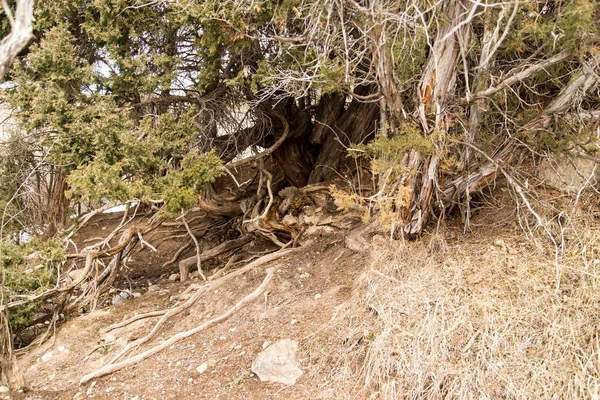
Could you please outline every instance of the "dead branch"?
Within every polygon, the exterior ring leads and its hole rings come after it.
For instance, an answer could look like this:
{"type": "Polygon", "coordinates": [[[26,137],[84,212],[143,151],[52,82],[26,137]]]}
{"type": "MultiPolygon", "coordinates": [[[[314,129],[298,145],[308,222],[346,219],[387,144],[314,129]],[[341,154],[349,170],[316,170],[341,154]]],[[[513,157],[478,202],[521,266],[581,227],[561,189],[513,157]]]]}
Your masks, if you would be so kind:
{"type": "Polygon", "coordinates": [[[531,66],[518,73],[517,73],[506,78],[497,85],[474,94],[469,98],[460,99],[462,103],[469,103],[475,100],[485,97],[489,97],[500,91],[541,71],[568,58],[571,54],[570,50],[566,49],[546,60],[531,66]]]}
{"type": "Polygon", "coordinates": [[[247,234],[239,238],[225,242],[213,248],[205,251],[198,255],[187,258],[180,261],[179,265],[181,283],[187,280],[191,267],[197,264],[199,258],[200,262],[207,261],[222,254],[243,246],[251,241],[255,237],[251,234],[247,234]]]}
{"type": "Polygon", "coordinates": [[[281,136],[272,146],[260,153],[251,157],[246,158],[236,162],[230,163],[224,167],[231,168],[235,168],[252,163],[260,159],[263,159],[271,154],[280,147],[282,143],[286,140],[289,134],[289,125],[287,121],[283,115],[277,112],[274,112],[275,116],[281,121],[284,127],[283,133],[281,136]]]}
{"type": "Polygon", "coordinates": [[[271,267],[266,270],[267,274],[262,283],[251,293],[245,297],[232,307],[225,313],[198,326],[190,330],[178,333],[159,345],[155,346],[140,354],[116,364],[110,364],[82,377],[79,384],[83,384],[93,379],[107,375],[122,369],[136,364],[169,347],[175,343],[183,339],[193,335],[215,324],[223,321],[227,319],[247,304],[255,299],[262,294],[274,276],[275,267],[271,267]]]}
{"type": "Polygon", "coordinates": [[[4,38],[0,44],[0,78],[4,77],[18,53],[24,48],[33,36],[33,12],[34,0],[16,0],[16,12],[13,19],[12,13],[5,10],[11,26],[11,31],[9,35],[4,38]]]}

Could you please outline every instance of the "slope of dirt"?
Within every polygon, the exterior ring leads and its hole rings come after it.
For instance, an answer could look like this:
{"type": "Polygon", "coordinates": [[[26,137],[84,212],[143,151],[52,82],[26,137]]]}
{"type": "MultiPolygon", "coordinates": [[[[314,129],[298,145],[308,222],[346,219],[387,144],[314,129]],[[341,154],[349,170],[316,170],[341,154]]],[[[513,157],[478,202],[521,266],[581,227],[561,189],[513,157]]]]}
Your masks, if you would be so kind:
{"type": "MultiPolygon", "coordinates": [[[[301,249],[244,274],[205,294],[185,313],[172,318],[143,350],[219,316],[260,285],[269,266],[277,270],[265,293],[230,318],[182,341],[138,364],[83,385],[78,384],[81,377],[103,366],[130,342],[149,333],[157,319],[145,319],[105,334],[103,328],[139,313],[168,309],[186,300],[184,293],[191,284],[201,284],[197,277],[186,284],[165,279],[177,266],[161,267],[182,243],[176,237],[160,245],[158,255],[147,251],[135,254],[131,269],[147,268],[133,280],[120,282],[120,289],[130,287],[141,295],[118,305],[105,307],[66,322],[56,332],[55,340],[29,351],[19,359],[32,390],[11,396],[18,399],[341,399],[462,398],[600,398],[598,306],[600,302],[600,248],[597,234],[600,221],[597,205],[565,228],[560,265],[550,239],[542,234],[533,241],[524,234],[514,207],[493,203],[477,211],[467,236],[459,220],[447,221],[442,229],[430,232],[417,242],[391,241],[360,226],[357,216],[345,216],[341,227],[315,227],[301,239],[301,249]],[[251,372],[251,364],[266,344],[287,338],[298,341],[300,347],[297,357],[304,374],[293,386],[260,382],[251,372]],[[204,363],[209,367],[200,374],[196,369],[204,363]]],[[[273,250],[270,244],[258,240],[244,257],[257,256],[273,250]]],[[[111,229],[119,223],[114,215],[101,221],[111,229]]],[[[88,228],[87,236],[93,236],[95,228],[88,228]]]]}
{"type": "MultiPolygon", "coordinates": [[[[345,230],[308,236],[301,250],[250,272],[206,295],[185,313],[168,322],[151,344],[156,344],[178,332],[192,328],[223,313],[262,282],[266,266],[276,266],[276,275],[264,296],[245,307],[226,321],[178,343],[134,367],[126,369],[80,387],[78,381],[84,375],[104,365],[130,341],[145,335],[156,322],[156,318],[145,319],[111,332],[108,338],[101,329],[138,313],[169,308],[183,301],[178,297],[190,284],[160,280],[152,289],[137,287],[142,295],[119,305],[100,309],[67,322],[56,332],[56,339],[27,354],[20,359],[32,391],[22,395],[30,398],[67,399],[73,398],[118,399],[188,399],[259,399],[283,396],[293,398],[323,398],[330,386],[326,376],[316,380],[302,379],[292,387],[260,382],[250,371],[251,364],[266,342],[271,343],[284,338],[290,338],[302,343],[304,339],[328,323],[337,307],[348,299],[355,279],[363,269],[366,256],[343,247],[345,230]],[[203,363],[209,364],[209,369],[200,375],[195,369],[203,363]]],[[[307,363],[300,352],[299,357],[301,366],[307,363]]]]}

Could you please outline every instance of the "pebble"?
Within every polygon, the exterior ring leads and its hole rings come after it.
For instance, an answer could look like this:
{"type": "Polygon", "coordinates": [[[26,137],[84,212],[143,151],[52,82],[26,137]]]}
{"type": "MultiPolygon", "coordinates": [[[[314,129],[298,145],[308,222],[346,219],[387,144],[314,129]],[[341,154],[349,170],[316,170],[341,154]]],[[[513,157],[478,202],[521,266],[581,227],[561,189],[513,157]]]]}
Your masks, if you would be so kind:
{"type": "Polygon", "coordinates": [[[322,296],[321,294],[317,293],[316,295],[315,293],[314,299],[317,300],[321,298],[322,296]]]}
{"type": "Polygon", "coordinates": [[[178,273],[173,273],[175,274],[171,274],[168,278],[169,281],[175,281],[180,279],[180,274],[178,273]]]}
{"type": "Polygon", "coordinates": [[[0,393],[7,393],[9,392],[9,388],[6,386],[0,386],[0,393]]]}
{"type": "Polygon", "coordinates": [[[157,285],[151,285],[150,287],[149,285],[148,292],[155,292],[160,290],[159,286],[157,285]]]}
{"type": "Polygon", "coordinates": [[[298,323],[299,322],[295,319],[293,319],[290,323],[293,325],[298,323]]]}
{"type": "Polygon", "coordinates": [[[103,339],[105,343],[111,343],[115,341],[116,339],[116,337],[114,335],[110,334],[106,334],[103,339]]]}
{"type": "Polygon", "coordinates": [[[208,364],[206,363],[204,363],[202,364],[196,368],[196,371],[200,374],[204,373],[208,368],[208,364]]]}

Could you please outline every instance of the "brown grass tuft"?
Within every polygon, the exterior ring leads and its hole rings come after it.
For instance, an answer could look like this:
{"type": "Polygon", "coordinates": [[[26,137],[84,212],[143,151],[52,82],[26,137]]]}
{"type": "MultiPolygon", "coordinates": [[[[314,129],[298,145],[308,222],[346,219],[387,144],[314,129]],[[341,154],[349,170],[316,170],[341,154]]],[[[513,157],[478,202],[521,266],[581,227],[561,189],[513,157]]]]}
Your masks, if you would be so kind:
{"type": "Polygon", "coordinates": [[[357,283],[355,296],[339,310],[330,327],[307,341],[305,349],[310,354],[313,371],[329,368],[333,381],[338,383],[338,395],[348,398],[416,399],[467,398],[517,398],[540,399],[563,398],[600,398],[600,237],[598,227],[589,220],[568,234],[575,239],[563,243],[558,268],[554,251],[540,251],[526,238],[507,233],[494,235],[484,231],[450,241],[437,237],[427,247],[423,242],[386,245],[373,251],[373,259],[357,283]]]}

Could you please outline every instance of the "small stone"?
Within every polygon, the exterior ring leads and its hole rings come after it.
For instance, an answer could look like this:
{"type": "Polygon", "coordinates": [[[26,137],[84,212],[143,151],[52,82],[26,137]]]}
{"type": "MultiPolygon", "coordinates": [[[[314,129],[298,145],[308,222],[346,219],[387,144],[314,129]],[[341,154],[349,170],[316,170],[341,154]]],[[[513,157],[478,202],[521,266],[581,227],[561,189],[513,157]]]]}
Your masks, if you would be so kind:
{"type": "Polygon", "coordinates": [[[9,392],[9,388],[6,386],[0,386],[0,393],[7,393],[9,392]]]}
{"type": "Polygon", "coordinates": [[[311,274],[307,272],[302,273],[299,277],[301,279],[305,279],[311,277],[311,274]]]}
{"type": "Polygon", "coordinates": [[[113,297],[112,302],[113,306],[123,303],[128,300],[133,296],[129,291],[125,290],[121,291],[123,292],[120,292],[113,297]]]}
{"type": "Polygon", "coordinates": [[[41,359],[44,362],[46,362],[53,358],[53,352],[50,351],[42,356],[41,359]]]}
{"type": "Polygon", "coordinates": [[[372,237],[372,243],[375,245],[381,246],[385,245],[387,241],[385,237],[381,235],[377,234],[372,237]]]}
{"type": "Polygon", "coordinates": [[[70,271],[68,274],[70,278],[74,281],[77,281],[82,275],[84,271],[84,269],[77,269],[70,271]]]}
{"type": "Polygon", "coordinates": [[[105,343],[111,343],[115,341],[116,339],[116,337],[114,335],[110,334],[106,334],[103,339],[105,343]]]}
{"type": "Polygon", "coordinates": [[[294,319],[289,323],[292,325],[294,325],[298,323],[299,322],[295,319],[294,319]]]}
{"type": "Polygon", "coordinates": [[[133,296],[134,298],[138,298],[142,296],[143,295],[139,292],[133,292],[133,296]]]}
{"type": "Polygon", "coordinates": [[[78,392],[74,395],[73,400],[77,400],[82,399],[84,398],[84,394],[82,392],[78,392]]]}
{"type": "Polygon", "coordinates": [[[494,242],[494,246],[503,248],[506,247],[504,240],[500,239],[495,239],[494,242]]]}
{"type": "Polygon", "coordinates": [[[282,221],[285,224],[291,225],[295,225],[299,223],[298,218],[290,214],[286,214],[282,221]]]}
{"type": "Polygon", "coordinates": [[[202,364],[196,368],[196,371],[200,374],[204,373],[208,368],[208,364],[206,363],[204,363],[202,364]]]}
{"type": "Polygon", "coordinates": [[[316,295],[315,293],[314,299],[317,300],[321,298],[322,296],[321,294],[317,293],[316,295]]]}
{"type": "Polygon", "coordinates": [[[180,274],[178,273],[173,273],[175,274],[171,274],[168,278],[169,281],[176,281],[180,279],[180,274]]]}
{"type": "Polygon", "coordinates": [[[269,341],[265,341],[262,346],[263,349],[265,349],[272,343],[269,341]]]}
{"type": "Polygon", "coordinates": [[[238,350],[242,348],[242,345],[236,345],[234,348],[234,350],[238,350]]]}
{"type": "Polygon", "coordinates": [[[157,285],[151,285],[150,287],[149,285],[148,292],[156,292],[160,290],[159,286],[157,285]]]}
{"type": "Polygon", "coordinates": [[[59,346],[57,350],[60,352],[65,353],[70,353],[70,351],[64,346],[59,346]]]}

